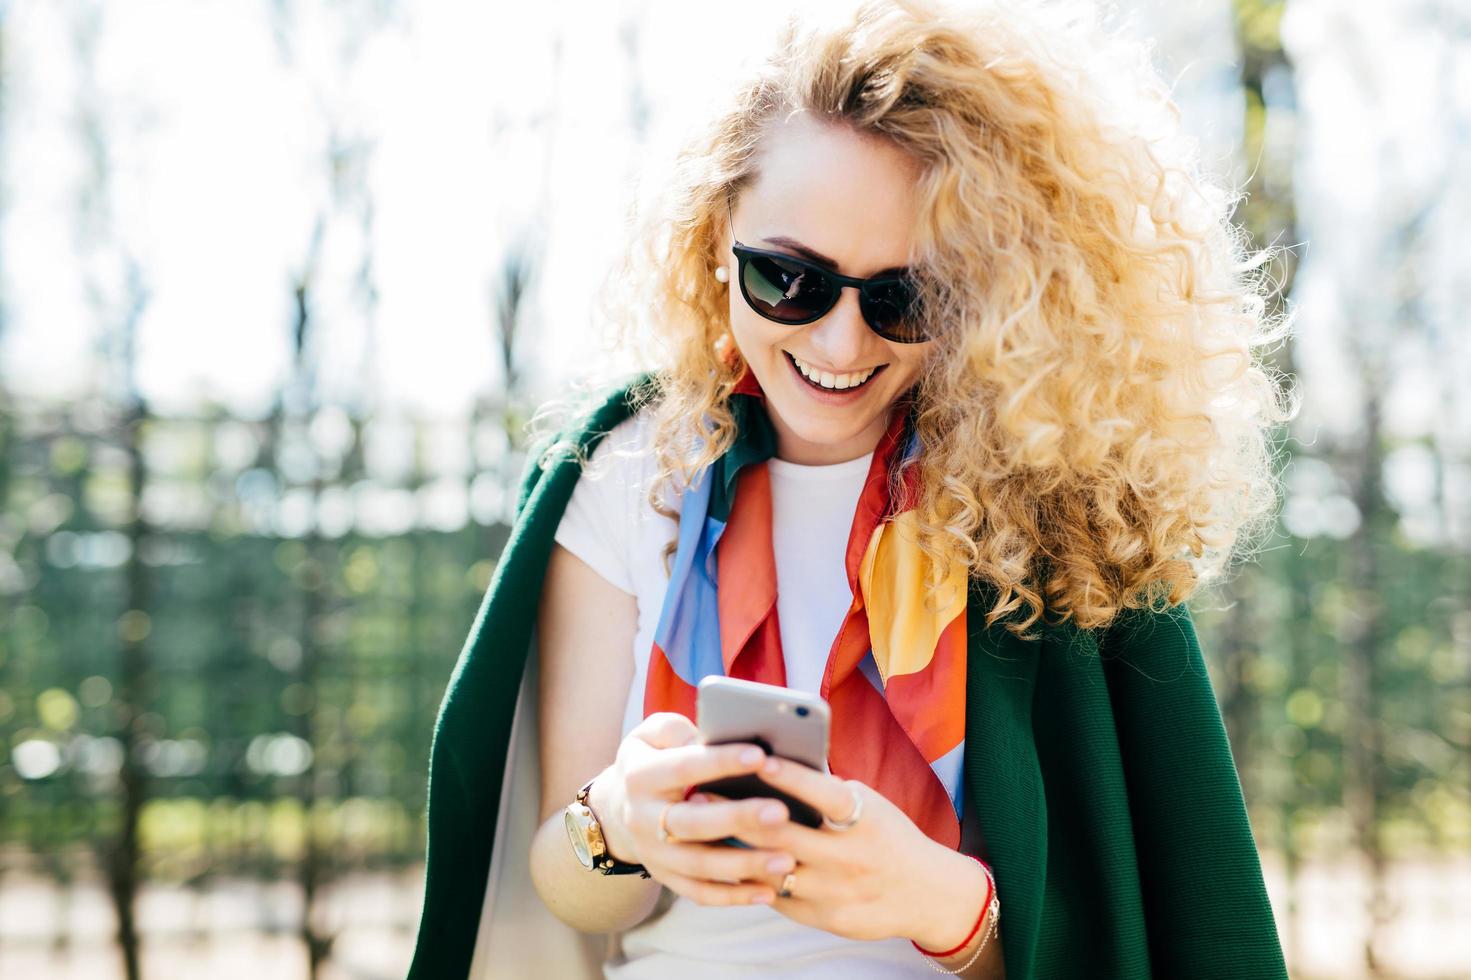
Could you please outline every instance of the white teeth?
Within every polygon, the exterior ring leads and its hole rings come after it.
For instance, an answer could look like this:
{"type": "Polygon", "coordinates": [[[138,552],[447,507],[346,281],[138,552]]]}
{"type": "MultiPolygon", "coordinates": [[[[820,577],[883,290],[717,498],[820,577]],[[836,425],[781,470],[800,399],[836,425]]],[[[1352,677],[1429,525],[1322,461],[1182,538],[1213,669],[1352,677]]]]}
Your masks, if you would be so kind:
{"type": "Polygon", "coordinates": [[[866,381],[878,369],[874,368],[864,372],[835,375],[828,372],[820,372],[811,368],[792,354],[793,361],[804,376],[824,387],[835,390],[842,390],[860,385],[866,381]]]}

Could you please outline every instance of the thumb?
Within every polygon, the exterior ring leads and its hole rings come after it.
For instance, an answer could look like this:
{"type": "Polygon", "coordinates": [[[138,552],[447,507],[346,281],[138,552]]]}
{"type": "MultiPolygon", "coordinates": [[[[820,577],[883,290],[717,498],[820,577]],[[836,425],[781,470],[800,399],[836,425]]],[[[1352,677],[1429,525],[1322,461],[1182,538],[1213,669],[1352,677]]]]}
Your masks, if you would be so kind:
{"type": "Polygon", "coordinates": [[[697,742],[701,739],[699,730],[692,721],[678,712],[665,711],[653,713],[642,720],[629,734],[636,735],[642,740],[656,748],[674,748],[697,742]]]}

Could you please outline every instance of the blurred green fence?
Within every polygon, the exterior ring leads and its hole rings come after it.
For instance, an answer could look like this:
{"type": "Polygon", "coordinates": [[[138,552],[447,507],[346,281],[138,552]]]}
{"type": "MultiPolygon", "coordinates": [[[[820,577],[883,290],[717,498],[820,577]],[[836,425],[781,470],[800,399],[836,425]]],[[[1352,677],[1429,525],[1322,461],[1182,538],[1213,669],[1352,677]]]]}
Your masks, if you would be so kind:
{"type": "MultiPolygon", "coordinates": [[[[207,888],[214,877],[295,881],[307,899],[302,928],[315,960],[329,956],[331,934],[312,925],[311,900],[334,880],[363,872],[415,872],[423,858],[426,767],[437,705],[507,535],[504,523],[476,520],[506,504],[505,473],[520,462],[501,417],[466,427],[393,419],[399,480],[369,478],[374,421],[348,420],[334,449],[308,431],[314,420],[150,419],[140,425],[78,425],[87,411],[12,409],[0,424],[0,593],[0,890],[18,875],[68,884],[102,878],[120,920],[144,884],[207,888]],[[446,436],[470,441],[460,448],[461,485],[424,477],[429,448],[446,436]]],[[[137,945],[137,927],[129,924],[123,944],[137,945]]]]}

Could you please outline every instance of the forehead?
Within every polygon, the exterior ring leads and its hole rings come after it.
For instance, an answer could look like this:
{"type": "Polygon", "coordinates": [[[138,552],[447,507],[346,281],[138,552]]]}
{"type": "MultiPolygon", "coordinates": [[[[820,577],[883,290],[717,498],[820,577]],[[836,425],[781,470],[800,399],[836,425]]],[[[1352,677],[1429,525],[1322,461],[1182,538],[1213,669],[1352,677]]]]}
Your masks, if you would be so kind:
{"type": "Polygon", "coordinates": [[[742,241],[786,235],[837,261],[838,271],[859,277],[907,264],[917,209],[916,183],[919,167],[898,148],[875,137],[859,134],[845,126],[816,120],[804,114],[773,124],[763,135],[756,181],[739,199],[736,212],[742,241]]]}

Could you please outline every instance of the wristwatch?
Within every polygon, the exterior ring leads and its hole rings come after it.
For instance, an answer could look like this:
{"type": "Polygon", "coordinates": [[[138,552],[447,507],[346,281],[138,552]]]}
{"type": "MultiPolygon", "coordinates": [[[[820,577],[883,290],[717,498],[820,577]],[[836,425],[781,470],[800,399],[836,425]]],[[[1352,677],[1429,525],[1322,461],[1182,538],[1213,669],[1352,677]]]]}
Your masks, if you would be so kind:
{"type": "Polygon", "coordinates": [[[594,780],[590,778],[578,791],[574,802],[566,807],[564,813],[565,824],[575,853],[583,866],[590,871],[596,870],[605,875],[638,873],[645,879],[652,877],[642,864],[620,861],[609,854],[600,823],[589,802],[590,789],[594,780]]]}

